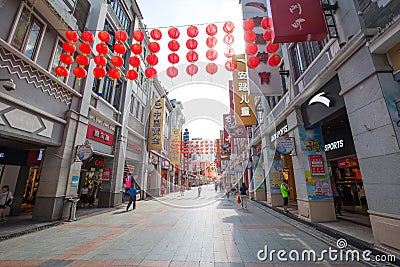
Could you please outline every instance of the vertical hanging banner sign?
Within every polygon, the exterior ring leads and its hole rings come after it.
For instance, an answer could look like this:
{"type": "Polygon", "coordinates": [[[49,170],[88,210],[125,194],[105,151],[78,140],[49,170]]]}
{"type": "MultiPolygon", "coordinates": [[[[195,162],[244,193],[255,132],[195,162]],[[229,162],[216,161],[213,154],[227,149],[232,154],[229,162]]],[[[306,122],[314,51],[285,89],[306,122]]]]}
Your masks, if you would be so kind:
{"type": "Polygon", "coordinates": [[[162,150],[163,148],[163,129],[164,115],[165,99],[163,98],[153,98],[152,101],[150,116],[150,124],[148,144],[148,149],[151,150],[162,150]]]}
{"type": "Polygon", "coordinates": [[[246,63],[244,54],[239,54],[241,55],[236,55],[232,58],[237,62],[237,70],[233,70],[233,79],[234,97],[234,101],[235,119],[236,125],[246,125],[244,126],[256,125],[255,107],[254,96],[249,96],[248,79],[246,63]]]}
{"type": "Polygon", "coordinates": [[[326,37],[328,32],[320,0],[270,0],[270,5],[272,20],[272,39],[274,43],[285,43],[311,41],[321,41],[326,37]]]}
{"type": "Polygon", "coordinates": [[[181,143],[180,139],[181,133],[180,129],[172,129],[171,142],[171,154],[170,160],[171,158],[171,163],[176,165],[180,165],[181,161],[180,155],[181,157],[180,150],[181,143]]]}

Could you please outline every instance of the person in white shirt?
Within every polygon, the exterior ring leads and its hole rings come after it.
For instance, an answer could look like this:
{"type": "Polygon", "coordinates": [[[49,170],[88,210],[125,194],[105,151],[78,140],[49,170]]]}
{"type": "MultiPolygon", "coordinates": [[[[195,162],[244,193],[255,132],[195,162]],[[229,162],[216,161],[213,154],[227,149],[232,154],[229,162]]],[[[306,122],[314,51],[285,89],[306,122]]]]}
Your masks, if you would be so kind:
{"type": "Polygon", "coordinates": [[[8,185],[4,185],[2,188],[2,192],[0,195],[0,208],[1,222],[6,222],[5,212],[6,208],[12,205],[14,198],[12,194],[9,190],[9,186],[8,185]]]}

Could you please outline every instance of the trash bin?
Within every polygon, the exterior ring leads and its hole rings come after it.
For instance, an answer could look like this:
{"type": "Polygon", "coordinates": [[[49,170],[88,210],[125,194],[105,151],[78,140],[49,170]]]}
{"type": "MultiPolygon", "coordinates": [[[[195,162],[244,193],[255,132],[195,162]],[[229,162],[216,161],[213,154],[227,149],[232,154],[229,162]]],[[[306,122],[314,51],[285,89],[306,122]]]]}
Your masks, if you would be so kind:
{"type": "Polygon", "coordinates": [[[71,202],[70,214],[69,215],[68,221],[70,222],[75,221],[77,220],[76,216],[77,204],[80,199],[77,197],[68,197],[67,200],[71,202]]]}

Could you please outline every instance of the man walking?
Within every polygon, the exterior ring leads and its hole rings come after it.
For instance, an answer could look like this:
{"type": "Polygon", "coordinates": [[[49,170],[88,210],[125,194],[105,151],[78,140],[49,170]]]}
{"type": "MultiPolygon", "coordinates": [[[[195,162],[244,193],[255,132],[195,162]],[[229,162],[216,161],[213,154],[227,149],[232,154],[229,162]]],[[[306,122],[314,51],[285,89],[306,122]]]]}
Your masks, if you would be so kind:
{"type": "Polygon", "coordinates": [[[137,190],[134,185],[132,185],[129,190],[129,202],[127,206],[126,211],[128,211],[131,204],[133,203],[133,211],[136,207],[136,198],[137,190]]]}
{"type": "Polygon", "coordinates": [[[287,210],[288,202],[288,193],[290,190],[288,186],[287,181],[284,180],[281,185],[280,188],[282,196],[284,201],[283,205],[284,207],[284,211],[287,213],[289,213],[288,208],[287,210]]]}
{"type": "Polygon", "coordinates": [[[241,204],[242,208],[247,209],[247,192],[248,188],[247,188],[245,183],[242,183],[242,186],[240,188],[240,194],[241,204]]]}

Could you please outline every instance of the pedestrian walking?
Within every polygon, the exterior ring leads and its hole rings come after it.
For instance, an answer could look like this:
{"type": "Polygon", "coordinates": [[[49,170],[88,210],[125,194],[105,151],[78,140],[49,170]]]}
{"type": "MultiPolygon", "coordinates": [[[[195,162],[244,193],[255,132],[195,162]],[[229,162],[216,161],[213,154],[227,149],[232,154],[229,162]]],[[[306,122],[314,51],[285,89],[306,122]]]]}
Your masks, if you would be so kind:
{"type": "Polygon", "coordinates": [[[161,197],[165,196],[164,195],[165,189],[164,185],[161,185],[160,189],[161,193],[161,197]]]}
{"type": "Polygon", "coordinates": [[[288,186],[287,181],[284,180],[281,185],[280,188],[283,199],[284,212],[289,213],[288,208],[288,193],[290,190],[290,188],[288,186]]]}
{"type": "Polygon", "coordinates": [[[216,181],[215,183],[215,192],[217,192],[218,187],[218,183],[216,181]]]}
{"type": "MultiPolygon", "coordinates": [[[[339,188],[337,188],[333,177],[331,175],[331,182],[332,194],[333,194],[335,210],[336,214],[342,216],[341,209],[342,211],[342,197],[340,193],[338,192],[339,190],[339,188]]],[[[342,191],[341,189],[340,191],[342,191]]]]}
{"type": "Polygon", "coordinates": [[[248,188],[246,187],[245,183],[242,183],[241,187],[240,188],[240,194],[241,204],[242,208],[247,209],[247,192],[248,188]]]}
{"type": "Polygon", "coordinates": [[[201,195],[202,188],[199,184],[198,189],[198,197],[202,196],[201,195]]]}
{"type": "Polygon", "coordinates": [[[2,192],[0,195],[0,208],[1,222],[6,222],[6,208],[11,206],[13,202],[14,198],[12,193],[9,191],[9,187],[8,185],[4,185],[2,188],[2,192]]]}
{"type": "Polygon", "coordinates": [[[137,190],[134,185],[131,185],[130,189],[129,190],[129,202],[127,206],[126,211],[128,211],[132,203],[133,205],[133,211],[136,207],[136,200],[137,190]]]}
{"type": "Polygon", "coordinates": [[[81,201],[82,204],[81,205],[82,208],[85,207],[85,206],[88,202],[89,190],[87,185],[85,184],[81,190],[80,191],[79,197],[81,201]]]}

